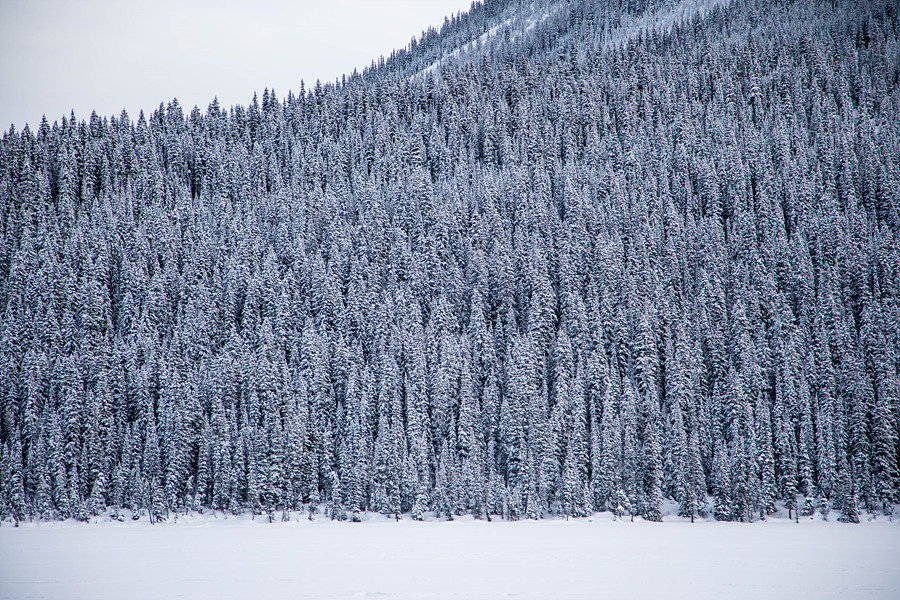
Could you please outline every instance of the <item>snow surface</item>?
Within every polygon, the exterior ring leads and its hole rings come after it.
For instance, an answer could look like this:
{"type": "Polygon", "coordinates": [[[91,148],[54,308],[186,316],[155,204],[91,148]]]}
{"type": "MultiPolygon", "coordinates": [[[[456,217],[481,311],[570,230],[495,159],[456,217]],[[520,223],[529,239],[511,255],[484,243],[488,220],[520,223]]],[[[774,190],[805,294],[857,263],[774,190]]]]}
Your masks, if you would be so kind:
{"type": "Polygon", "coordinates": [[[614,522],[605,514],[586,519],[486,523],[465,517],[451,522],[392,521],[374,518],[364,523],[310,522],[297,515],[296,521],[268,523],[262,518],[221,516],[203,515],[152,526],[146,522],[48,523],[0,526],[0,598],[97,599],[146,598],[256,598],[345,599],[365,597],[392,599],[462,599],[689,598],[787,598],[900,599],[900,523],[884,519],[853,525],[811,520],[798,523],[782,520],[751,524],[704,522],[614,522]]]}

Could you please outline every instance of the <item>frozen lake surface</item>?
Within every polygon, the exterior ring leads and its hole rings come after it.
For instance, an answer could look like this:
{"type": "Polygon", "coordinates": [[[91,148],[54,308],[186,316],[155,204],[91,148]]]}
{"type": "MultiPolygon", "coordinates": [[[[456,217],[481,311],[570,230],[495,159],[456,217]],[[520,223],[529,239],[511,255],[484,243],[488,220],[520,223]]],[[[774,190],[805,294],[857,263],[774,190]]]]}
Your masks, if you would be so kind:
{"type": "Polygon", "coordinates": [[[900,523],[881,520],[854,525],[816,521],[794,522],[779,520],[753,524],[614,522],[602,515],[590,519],[486,523],[465,518],[451,522],[371,521],[354,524],[323,521],[255,522],[246,517],[223,519],[214,519],[207,515],[154,526],[143,522],[59,523],[0,527],[0,599],[247,598],[344,599],[366,597],[393,599],[453,599],[692,598],[785,598],[900,599],[900,523]]]}

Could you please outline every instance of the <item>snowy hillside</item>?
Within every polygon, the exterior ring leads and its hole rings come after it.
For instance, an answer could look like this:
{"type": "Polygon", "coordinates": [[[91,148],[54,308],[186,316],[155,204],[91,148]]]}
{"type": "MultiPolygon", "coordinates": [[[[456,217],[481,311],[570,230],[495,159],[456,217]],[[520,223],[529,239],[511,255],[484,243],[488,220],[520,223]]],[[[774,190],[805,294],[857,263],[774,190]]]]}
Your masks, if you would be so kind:
{"type": "Polygon", "coordinates": [[[272,517],[319,508],[329,519],[354,521],[370,511],[389,516],[530,520],[583,517],[601,511],[659,521],[670,504],[686,519],[755,522],[779,513],[855,524],[863,513],[891,515],[900,497],[900,32],[896,2],[489,0],[454,18],[360,76],[278,97],[268,89],[246,106],[185,110],[176,99],[148,115],[64,120],[6,132],[0,141],[0,523],[83,520],[117,509],[157,524],[204,510],[272,517]]]}
{"type": "Polygon", "coordinates": [[[184,109],[175,99],[149,114],[64,119],[6,131],[0,141],[0,598],[503,598],[900,598],[900,13],[892,0],[485,0],[358,75],[279,96],[267,89],[245,106],[184,109]]]}
{"type": "MultiPolygon", "coordinates": [[[[498,46],[519,42],[522,37],[530,34],[551,17],[557,16],[567,7],[561,3],[549,4],[542,2],[527,2],[519,6],[514,6],[511,15],[504,18],[474,39],[451,49],[446,49],[438,59],[416,74],[420,76],[436,72],[444,65],[450,62],[461,62],[467,60],[473,60],[499,52],[498,46]]],[[[500,16],[506,15],[509,11],[505,11],[500,16]]]]}
{"type": "Polygon", "coordinates": [[[459,64],[486,59],[496,64],[526,54],[536,52],[558,54],[573,46],[583,49],[609,49],[625,42],[656,33],[667,33],[696,19],[706,17],[712,10],[726,8],[732,0],[664,0],[656,2],[605,2],[594,0],[488,0],[470,12],[448,21],[440,31],[434,30],[426,32],[411,46],[395,53],[384,63],[365,75],[369,78],[400,75],[418,77],[439,73],[442,67],[450,63],[459,64]]]}

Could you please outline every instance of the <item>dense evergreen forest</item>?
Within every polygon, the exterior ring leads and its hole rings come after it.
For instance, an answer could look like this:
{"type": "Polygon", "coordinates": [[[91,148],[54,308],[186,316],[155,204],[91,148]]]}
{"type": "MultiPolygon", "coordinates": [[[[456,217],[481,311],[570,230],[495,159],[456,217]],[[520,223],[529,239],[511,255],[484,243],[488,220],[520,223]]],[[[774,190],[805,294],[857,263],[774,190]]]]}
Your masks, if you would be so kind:
{"type": "Polygon", "coordinates": [[[767,517],[778,508],[855,522],[863,511],[890,513],[900,498],[900,27],[896,2],[738,0],[682,3],[600,0],[487,0],[362,73],[279,97],[268,89],[246,106],[185,110],[174,100],[148,115],[59,119],[3,134],[0,157],[0,519],[86,519],[103,511],[156,521],[189,511],[249,511],[276,519],[298,510],[357,520],[365,510],[417,519],[430,514],[513,519],[585,515],[600,509],[658,521],[666,498],[685,516],[748,521],[767,517]]]}

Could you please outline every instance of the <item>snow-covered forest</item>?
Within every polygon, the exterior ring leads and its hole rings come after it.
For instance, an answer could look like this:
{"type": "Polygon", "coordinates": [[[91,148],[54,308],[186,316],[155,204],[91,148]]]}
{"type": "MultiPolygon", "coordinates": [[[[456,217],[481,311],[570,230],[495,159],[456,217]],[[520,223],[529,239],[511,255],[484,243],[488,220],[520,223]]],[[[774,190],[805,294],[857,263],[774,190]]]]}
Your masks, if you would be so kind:
{"type": "Polygon", "coordinates": [[[154,521],[196,511],[252,512],[278,519],[291,510],[351,521],[367,510],[389,515],[522,519],[585,515],[600,510],[657,521],[666,498],[685,516],[750,522],[781,509],[855,522],[861,511],[890,512],[900,497],[900,21],[892,0],[686,2],[626,0],[488,0],[361,73],[280,96],[268,89],[248,105],[187,110],[174,100],[148,115],[71,116],[3,134],[0,158],[0,520],[81,519],[112,509],[154,521]]]}

